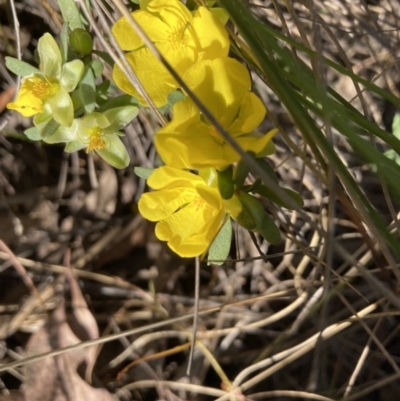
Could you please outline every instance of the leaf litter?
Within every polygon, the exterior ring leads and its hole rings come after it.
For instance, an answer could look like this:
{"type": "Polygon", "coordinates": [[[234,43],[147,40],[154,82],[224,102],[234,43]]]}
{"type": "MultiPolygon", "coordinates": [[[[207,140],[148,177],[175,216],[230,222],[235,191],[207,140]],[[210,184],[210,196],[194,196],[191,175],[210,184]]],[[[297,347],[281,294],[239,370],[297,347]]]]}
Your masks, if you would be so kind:
{"type": "MultiPolygon", "coordinates": [[[[107,390],[100,388],[95,388],[89,383],[97,355],[97,346],[85,347],[87,348],[73,350],[54,357],[49,357],[36,362],[29,363],[24,366],[24,373],[25,379],[22,394],[12,393],[6,399],[14,401],[20,400],[29,401],[81,401],[85,400],[110,401],[116,400],[107,390]]],[[[71,297],[71,315],[67,318],[65,297],[61,297],[57,307],[52,313],[45,325],[30,337],[25,348],[25,356],[31,356],[74,345],[86,340],[99,338],[99,331],[96,321],[89,309],[76,280],[70,272],[68,278],[71,297]]]]}

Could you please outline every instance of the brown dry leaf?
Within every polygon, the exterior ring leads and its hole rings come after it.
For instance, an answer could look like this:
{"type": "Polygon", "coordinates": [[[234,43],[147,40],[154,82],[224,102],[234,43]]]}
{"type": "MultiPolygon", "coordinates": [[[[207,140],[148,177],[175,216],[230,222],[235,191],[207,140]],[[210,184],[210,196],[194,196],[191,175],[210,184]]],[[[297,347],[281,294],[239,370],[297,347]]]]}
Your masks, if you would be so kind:
{"type": "Polygon", "coordinates": [[[8,103],[12,101],[15,94],[16,88],[13,86],[9,87],[7,89],[0,93],[0,112],[4,111],[5,108],[7,104],[8,103]]]}
{"type": "MultiPolygon", "coordinates": [[[[83,349],[70,351],[55,357],[43,359],[26,365],[25,370],[24,401],[85,401],[89,400],[104,401],[115,401],[114,397],[104,389],[95,389],[81,377],[90,374],[94,364],[96,355],[96,347],[88,347],[83,349]]],[[[38,354],[80,343],[81,341],[98,337],[98,329],[94,318],[89,310],[77,283],[71,275],[69,278],[71,290],[72,306],[72,317],[71,322],[67,321],[65,309],[65,300],[61,301],[46,324],[29,339],[26,349],[29,356],[38,354]]],[[[14,401],[18,400],[12,397],[8,399],[14,401]]]]}

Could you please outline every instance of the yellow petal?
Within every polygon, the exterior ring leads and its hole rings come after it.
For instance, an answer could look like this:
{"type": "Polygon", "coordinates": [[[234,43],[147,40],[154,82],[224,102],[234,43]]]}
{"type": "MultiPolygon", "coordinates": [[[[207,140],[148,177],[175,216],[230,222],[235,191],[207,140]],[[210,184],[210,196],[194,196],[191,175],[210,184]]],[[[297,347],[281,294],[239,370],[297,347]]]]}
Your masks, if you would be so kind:
{"type": "Polygon", "coordinates": [[[30,117],[38,113],[44,112],[44,108],[42,100],[35,96],[31,91],[27,89],[23,82],[17,96],[15,102],[11,102],[7,104],[7,108],[18,111],[21,114],[26,117],[30,117]]]}
{"type": "Polygon", "coordinates": [[[147,219],[151,221],[159,221],[164,219],[175,213],[181,207],[194,199],[196,195],[196,191],[192,188],[178,187],[171,189],[166,189],[154,192],[146,193],[142,195],[138,203],[140,213],[147,219]]]}
{"type": "Polygon", "coordinates": [[[245,96],[241,105],[240,108],[238,117],[237,117],[228,129],[230,133],[234,134],[248,133],[252,131],[257,128],[259,124],[263,121],[266,113],[266,109],[260,98],[253,93],[249,91],[245,96]]]}
{"type": "Polygon", "coordinates": [[[190,12],[187,8],[181,1],[177,0],[154,0],[148,4],[147,9],[150,12],[155,13],[160,16],[163,21],[172,28],[176,28],[180,29],[181,27],[186,25],[186,21],[192,24],[193,18],[190,12]]]}
{"type": "Polygon", "coordinates": [[[174,132],[169,130],[168,125],[157,133],[155,139],[155,146],[163,161],[167,164],[176,168],[187,168],[192,169],[208,167],[221,167],[229,164],[224,157],[222,144],[223,146],[224,142],[219,142],[215,137],[210,134],[210,125],[201,122],[192,125],[185,131],[174,132]]]}
{"type": "Polygon", "coordinates": [[[236,195],[233,196],[233,197],[228,200],[222,200],[223,206],[224,211],[236,219],[237,217],[240,213],[243,207],[242,203],[240,201],[236,195]]]}
{"type": "MultiPolygon", "coordinates": [[[[244,151],[249,151],[253,152],[257,155],[266,154],[262,153],[268,148],[268,145],[275,134],[276,134],[277,130],[276,129],[271,131],[267,134],[260,137],[255,136],[251,135],[245,135],[234,138],[240,146],[244,151]]],[[[224,147],[224,157],[232,162],[237,162],[240,158],[239,154],[230,146],[227,143],[224,147]]]]}
{"type": "Polygon", "coordinates": [[[197,58],[197,48],[189,46],[175,43],[174,44],[172,39],[171,41],[160,42],[156,44],[156,47],[165,58],[171,66],[179,75],[183,75],[185,71],[195,63],[197,58]]]}
{"type": "Polygon", "coordinates": [[[156,227],[156,236],[161,240],[167,241],[172,250],[183,257],[192,257],[200,255],[206,251],[217,233],[222,221],[224,214],[222,210],[215,209],[202,199],[200,198],[193,201],[188,205],[172,215],[168,218],[158,223],[156,227]]]}
{"type": "Polygon", "coordinates": [[[154,189],[167,189],[179,187],[184,187],[195,188],[197,184],[204,183],[201,177],[187,171],[181,170],[168,166],[164,166],[154,170],[147,181],[149,186],[154,189]]]}
{"type": "Polygon", "coordinates": [[[193,27],[199,40],[200,46],[204,52],[203,59],[212,59],[229,56],[228,55],[230,45],[229,36],[223,25],[221,23],[207,8],[201,6],[195,11],[193,22],[193,27]]]}
{"type": "Polygon", "coordinates": [[[226,57],[216,59],[201,61],[195,64],[186,71],[183,78],[190,88],[209,109],[216,118],[224,125],[230,125],[236,115],[243,98],[250,89],[251,83],[249,74],[246,68],[236,60],[226,57]]]}
{"type": "MultiPolygon", "coordinates": [[[[146,91],[157,107],[161,107],[168,103],[168,94],[178,87],[173,79],[165,68],[154,56],[148,48],[139,48],[141,49],[128,53],[126,56],[129,63],[146,91]]],[[[137,97],[142,105],[148,105],[143,98],[118,66],[116,63],[113,69],[113,78],[118,87],[123,91],[133,96],[137,97]]]]}
{"type": "MultiPolygon", "coordinates": [[[[126,18],[122,17],[112,26],[112,32],[122,50],[129,51],[135,50],[144,45],[143,42],[139,36],[126,18]]],[[[139,10],[132,13],[131,15],[142,28],[150,39],[155,42],[164,38],[169,28],[161,19],[145,11],[139,10]]]]}

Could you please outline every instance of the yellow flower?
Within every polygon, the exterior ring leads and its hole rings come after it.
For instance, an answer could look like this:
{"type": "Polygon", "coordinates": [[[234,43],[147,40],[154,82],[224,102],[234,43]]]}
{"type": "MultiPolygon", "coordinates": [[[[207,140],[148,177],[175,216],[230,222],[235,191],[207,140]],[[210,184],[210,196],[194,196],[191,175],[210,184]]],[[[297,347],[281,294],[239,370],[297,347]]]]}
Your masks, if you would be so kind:
{"type": "MultiPolygon", "coordinates": [[[[193,14],[178,0],[144,0],[140,2],[141,9],[132,13],[132,17],[136,20],[166,59],[177,72],[182,75],[190,66],[202,59],[211,59],[227,55],[229,50],[229,38],[223,26],[215,16],[205,7],[199,7],[193,14]]],[[[130,25],[126,18],[122,18],[113,25],[112,31],[117,41],[123,50],[130,51],[126,55],[128,61],[137,75],[143,86],[158,108],[166,104],[168,94],[179,86],[161,63],[154,56],[130,25]]],[[[116,64],[113,71],[113,79],[121,90],[137,97],[141,103],[145,104],[144,100],[116,64]]]]}
{"type": "MultiPolygon", "coordinates": [[[[274,148],[271,140],[277,131],[275,129],[264,135],[252,132],[263,120],[266,112],[264,105],[258,97],[250,91],[251,82],[249,73],[245,67],[237,61],[231,58],[224,57],[213,60],[204,60],[194,65],[184,74],[183,78],[190,88],[205,105],[230,135],[232,135],[244,151],[252,151],[258,156],[264,156],[273,152],[274,148]]],[[[175,104],[173,108],[173,120],[157,132],[155,139],[155,145],[161,157],[166,164],[176,168],[194,169],[208,167],[221,168],[239,160],[240,156],[224,139],[221,135],[205,118],[190,99],[185,99],[175,104]]]]}
{"type": "Polygon", "coordinates": [[[140,213],[148,220],[157,222],[155,233],[158,239],[168,242],[168,246],[176,253],[183,257],[193,257],[198,256],[206,252],[222,225],[227,213],[237,217],[242,207],[235,195],[230,201],[223,200],[215,186],[215,173],[207,172],[208,178],[196,175],[190,172],[163,166],[153,171],[146,183],[156,191],[143,194],[138,203],[140,213]]]}
{"type": "Polygon", "coordinates": [[[123,135],[119,130],[125,127],[137,115],[138,109],[133,106],[125,106],[107,110],[102,113],[94,112],[79,119],[74,119],[71,127],[60,126],[54,134],[44,139],[45,143],[66,143],[66,152],[72,152],[86,148],[87,153],[94,151],[108,163],[116,168],[124,168],[128,166],[130,161],[127,151],[123,143],[119,137],[123,135]]]}
{"type": "Polygon", "coordinates": [[[38,47],[38,51],[40,59],[40,64],[38,72],[23,78],[19,92],[15,101],[7,104],[7,108],[15,110],[27,117],[35,115],[34,122],[37,125],[47,120],[52,117],[56,121],[62,125],[69,126],[72,124],[74,111],[72,102],[69,92],[73,91],[78,83],[83,73],[84,67],[83,62],[79,60],[75,60],[62,65],[62,60],[60,51],[54,39],[50,34],[46,33],[39,40],[38,47]]]}

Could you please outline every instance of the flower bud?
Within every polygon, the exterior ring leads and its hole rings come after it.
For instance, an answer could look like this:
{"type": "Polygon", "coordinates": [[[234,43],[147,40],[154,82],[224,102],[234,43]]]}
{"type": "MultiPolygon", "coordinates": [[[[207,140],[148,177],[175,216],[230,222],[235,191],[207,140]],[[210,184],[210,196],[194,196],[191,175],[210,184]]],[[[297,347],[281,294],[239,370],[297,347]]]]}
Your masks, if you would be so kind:
{"type": "Polygon", "coordinates": [[[85,30],[81,28],[77,28],[73,30],[69,36],[69,42],[72,48],[76,51],[82,56],[88,55],[92,52],[93,48],[93,40],[90,34],[85,30]]]}

